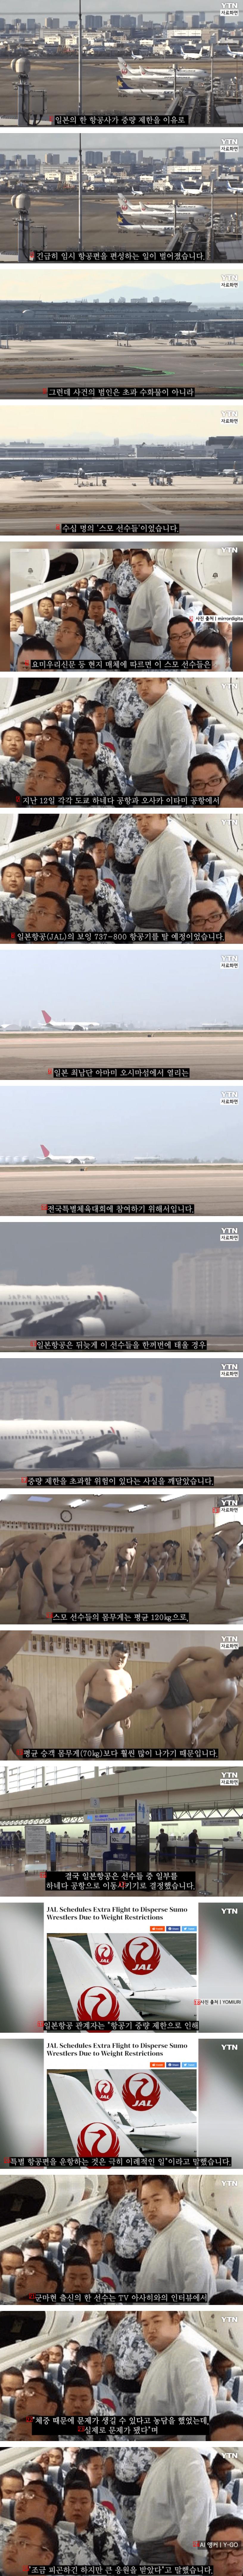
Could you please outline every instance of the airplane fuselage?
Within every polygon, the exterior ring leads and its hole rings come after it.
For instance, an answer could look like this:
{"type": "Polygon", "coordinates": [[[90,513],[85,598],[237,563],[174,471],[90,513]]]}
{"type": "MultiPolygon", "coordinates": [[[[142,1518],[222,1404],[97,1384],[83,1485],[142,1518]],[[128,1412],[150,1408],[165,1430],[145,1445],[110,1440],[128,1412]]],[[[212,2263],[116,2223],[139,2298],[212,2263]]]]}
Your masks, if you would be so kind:
{"type": "Polygon", "coordinates": [[[0,1469],[12,1469],[22,1476],[30,1474],[75,1474],[101,1475],[105,1478],[156,1472],[161,1456],[155,1436],[143,1425],[127,1421],[112,1422],[86,1419],[63,1424],[57,1419],[48,1425],[47,1421],[30,1421],[23,1425],[22,1419],[10,1424],[4,1421],[0,1427],[0,1469]]]}
{"type": "Polygon", "coordinates": [[[28,1332],[30,1337],[62,1339],[94,1340],[100,1343],[116,1338],[143,1338],[147,1332],[148,1320],[148,1309],[142,1299],[129,1289],[107,1286],[98,1287],[92,1284],[83,1290],[57,1286],[43,1290],[40,1286],[15,1290],[10,1287],[0,1291],[0,1343],[6,1339],[25,1340],[28,1332]]]}

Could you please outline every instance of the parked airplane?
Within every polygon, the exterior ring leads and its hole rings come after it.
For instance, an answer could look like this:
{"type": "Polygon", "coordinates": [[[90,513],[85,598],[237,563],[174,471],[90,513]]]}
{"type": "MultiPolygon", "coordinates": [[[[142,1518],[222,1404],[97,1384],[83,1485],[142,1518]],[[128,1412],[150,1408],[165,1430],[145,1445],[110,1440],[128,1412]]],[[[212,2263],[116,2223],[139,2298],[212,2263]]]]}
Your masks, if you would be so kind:
{"type": "Polygon", "coordinates": [[[161,198],[157,204],[156,199],[150,207],[144,199],[137,199],[135,194],[128,200],[119,197],[118,204],[118,224],[124,228],[132,231],[157,233],[161,230],[163,235],[168,225],[168,233],[172,232],[173,226],[173,220],[172,207],[161,203],[161,198]]]}
{"type": "Polygon", "coordinates": [[[138,62],[132,60],[128,63],[124,63],[122,59],[118,59],[117,86],[126,90],[145,88],[145,92],[150,90],[157,100],[160,95],[164,96],[165,90],[165,66],[161,63],[147,64],[143,61],[138,62]]]}

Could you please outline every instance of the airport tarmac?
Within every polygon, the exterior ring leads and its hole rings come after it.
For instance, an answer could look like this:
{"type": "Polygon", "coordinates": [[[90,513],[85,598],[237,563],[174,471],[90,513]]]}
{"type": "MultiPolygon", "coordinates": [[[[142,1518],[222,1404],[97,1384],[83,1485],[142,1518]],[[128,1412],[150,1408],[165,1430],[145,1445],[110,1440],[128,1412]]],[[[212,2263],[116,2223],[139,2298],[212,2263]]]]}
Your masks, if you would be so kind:
{"type": "Polygon", "coordinates": [[[218,1165],[210,1164],[158,1162],[99,1166],[84,1171],[75,1165],[69,1170],[56,1163],[50,1166],[0,1166],[0,1213],[4,1216],[36,1216],[62,1205],[67,1211],[75,1206],[93,1208],[132,1208],[155,1205],[159,1211],[168,1206],[172,1213],[188,1213],[199,1215],[237,1217],[243,1215],[243,1165],[235,1166],[223,1160],[218,1165]]]}
{"type": "MultiPolygon", "coordinates": [[[[83,193],[82,210],[83,249],[90,254],[104,250],[110,255],[114,250],[122,260],[134,252],[136,259],[142,254],[146,259],[155,248],[159,259],[162,245],[161,216],[155,231],[151,233],[150,226],[140,234],[137,227],[124,228],[118,220],[118,190],[125,197],[129,191],[131,183],[128,179],[111,190],[95,188],[93,192],[83,193]]],[[[163,205],[166,232],[166,217],[170,216],[170,238],[173,239],[173,227],[171,200],[167,210],[163,205]]],[[[153,214],[153,189],[151,189],[148,210],[151,222],[153,214]]],[[[210,200],[209,202],[209,221],[210,219],[210,200]]]]}
{"type": "MultiPolygon", "coordinates": [[[[146,203],[149,218],[148,227],[139,232],[137,223],[124,225],[118,219],[118,188],[100,190],[96,187],[92,193],[83,193],[82,210],[83,250],[88,254],[105,251],[110,256],[115,251],[121,260],[128,260],[130,256],[137,259],[153,257],[170,259],[173,253],[174,209],[172,194],[167,200],[166,191],[162,200],[159,220],[154,222],[153,199],[156,182],[156,167],[150,195],[146,186],[146,203]]],[[[189,229],[198,226],[200,244],[205,229],[205,261],[206,255],[207,227],[211,225],[211,194],[208,188],[208,208],[201,206],[200,196],[189,192],[189,215],[185,210],[183,195],[180,196],[180,178],[178,170],[176,206],[176,231],[181,227],[181,236],[183,241],[183,230],[187,237],[186,260],[195,264],[195,248],[190,250],[188,243],[189,229]]],[[[243,244],[238,232],[238,237],[221,236],[222,261],[234,257],[238,261],[243,257],[243,244]]],[[[130,182],[120,180],[119,193],[124,199],[129,192],[130,182]]],[[[218,232],[216,198],[215,211],[215,228],[218,232]]],[[[137,182],[137,199],[142,190],[137,182]]],[[[198,248],[198,259],[201,264],[201,249],[198,248]]],[[[227,218],[230,222],[230,205],[227,218]]]]}
{"type": "MultiPolygon", "coordinates": [[[[166,57],[165,84],[162,96],[162,78],[163,54],[158,63],[158,93],[155,99],[154,82],[151,91],[136,84],[128,90],[119,85],[117,80],[119,45],[119,37],[117,60],[109,61],[108,52],[105,60],[96,56],[83,62],[83,114],[92,120],[111,121],[117,117],[126,124],[143,122],[143,110],[149,125],[175,125],[175,107],[173,93],[174,72],[176,66],[177,88],[177,104],[179,89],[179,67],[178,58],[166,57]]],[[[236,101],[236,83],[227,64],[225,81],[221,72],[217,80],[217,65],[215,65],[213,107],[217,105],[217,116],[212,115],[212,122],[218,124],[221,112],[223,125],[226,106],[230,106],[230,114],[233,132],[242,118],[242,104],[236,101]]],[[[212,107],[211,92],[211,72],[210,51],[205,62],[205,83],[200,79],[198,90],[198,107],[195,121],[198,129],[208,121],[204,106],[207,100],[212,107]]],[[[189,66],[188,87],[184,79],[182,86],[182,99],[185,111],[185,124],[188,125],[188,88],[196,94],[195,64],[189,66]]],[[[238,90],[242,86],[238,67],[238,90]]],[[[242,71],[242,57],[240,57],[240,76],[242,71]]],[[[180,107],[180,124],[183,121],[180,107]]]]}
{"type": "MultiPolygon", "coordinates": [[[[243,476],[218,476],[193,477],[171,478],[171,484],[162,478],[159,486],[150,482],[148,474],[135,479],[97,476],[95,481],[78,480],[75,472],[72,476],[38,478],[0,475],[0,533],[6,535],[20,534],[49,536],[74,531],[82,535],[86,530],[101,529],[106,531],[109,521],[109,533],[138,530],[144,532],[144,527],[159,532],[218,537],[227,528],[228,534],[238,535],[243,476]]],[[[80,455],[82,435],[82,413],[80,419],[80,455]]]]}
{"type": "Polygon", "coordinates": [[[243,1032],[223,1030],[195,1032],[136,1031],[102,1030],[93,1033],[43,1032],[3,1032],[0,1036],[0,1080],[27,1081],[50,1079],[59,1068],[85,1072],[103,1070],[111,1075],[119,1071],[131,1075],[141,1067],[152,1072],[156,1068],[176,1074],[178,1070],[193,1080],[226,1079],[230,1081],[243,1079],[243,1032]]]}
{"type": "MultiPolygon", "coordinates": [[[[137,224],[123,224],[119,216],[119,187],[126,197],[129,192],[129,174],[123,183],[116,183],[113,188],[83,188],[83,258],[103,258],[103,251],[109,259],[116,251],[116,260],[149,260],[156,257],[170,260],[173,253],[173,198],[166,198],[161,205],[157,223],[153,217],[153,192],[147,205],[147,226],[137,230],[137,224]]],[[[39,190],[31,194],[31,259],[41,248],[41,227],[44,227],[44,258],[51,258],[57,251],[57,258],[68,250],[74,250],[78,259],[78,188],[54,189],[52,196],[39,184],[39,190]]],[[[184,210],[184,196],[176,195],[176,235],[181,226],[181,246],[186,232],[186,260],[193,260],[196,247],[196,227],[199,227],[199,260],[202,260],[202,232],[204,232],[204,260],[208,259],[207,228],[212,222],[212,198],[208,192],[204,207],[195,192],[193,197],[189,187],[189,211],[184,210]],[[189,247],[189,227],[194,230],[194,247],[189,247]]],[[[18,260],[18,223],[16,219],[16,207],[11,204],[9,191],[0,191],[0,260],[18,260]]],[[[243,259],[243,242],[238,234],[222,234],[222,261],[243,259]]],[[[220,221],[215,203],[215,228],[220,238],[220,221]]],[[[227,209],[227,227],[230,227],[230,209],[227,209]]],[[[181,179],[177,189],[181,192],[181,179]]]]}
{"type": "MultiPolygon", "coordinates": [[[[108,51],[103,58],[91,56],[82,62],[82,111],[84,119],[113,125],[118,117],[119,124],[140,123],[143,104],[143,96],[137,85],[128,91],[118,85],[118,53],[109,60],[108,51]]],[[[45,122],[61,123],[72,122],[78,115],[78,49],[70,55],[58,55],[50,61],[48,50],[43,47],[43,54],[30,56],[30,127],[37,111],[37,124],[42,108],[42,92],[45,91],[45,122]]],[[[150,125],[174,123],[173,80],[173,63],[171,59],[171,76],[168,80],[168,57],[164,96],[146,93],[145,117],[150,125]]],[[[1,60],[1,124],[17,124],[17,80],[12,72],[10,59],[1,60]]],[[[221,117],[223,126],[226,106],[230,106],[232,131],[242,122],[242,104],[236,101],[234,85],[230,83],[230,67],[224,83],[221,76],[216,89],[217,125],[221,117]]],[[[196,125],[205,124],[205,96],[210,99],[210,57],[205,72],[205,92],[201,84],[196,125]],[[200,115],[200,99],[202,104],[202,115],[200,115]]],[[[16,56],[19,42],[16,36],[16,56]]]]}
{"type": "MultiPolygon", "coordinates": [[[[158,222],[153,225],[153,190],[148,203],[148,227],[139,232],[138,225],[123,226],[119,219],[118,188],[118,183],[110,189],[106,187],[82,191],[82,259],[105,253],[109,258],[114,252],[121,263],[131,258],[170,258],[173,251],[173,199],[163,201],[158,222]]],[[[35,183],[31,192],[30,227],[30,253],[33,258],[42,250],[42,230],[45,226],[44,258],[74,251],[78,260],[78,179],[76,189],[62,191],[58,186],[51,195],[40,174],[39,187],[35,183]]],[[[188,227],[198,226],[200,246],[203,226],[205,230],[205,257],[206,261],[207,226],[211,224],[211,196],[208,190],[208,211],[200,206],[200,197],[192,197],[190,188],[188,217],[179,193],[176,202],[177,233],[180,226],[183,242],[183,227],[187,237],[186,259],[195,263],[195,247],[190,250],[188,239],[188,227]]],[[[0,258],[17,262],[17,216],[8,191],[0,193],[0,258]]],[[[243,256],[243,240],[236,236],[220,236],[222,260],[235,257],[239,261],[243,256]]],[[[125,197],[129,182],[124,180],[122,193],[125,197]]],[[[201,263],[201,246],[197,257],[201,263]]],[[[216,230],[217,226],[217,204],[216,200],[216,230]]]]}
{"type": "MultiPolygon", "coordinates": [[[[137,230],[126,232],[118,222],[118,186],[82,192],[82,249],[84,258],[105,251],[109,257],[114,250],[121,260],[133,250],[137,258],[141,252],[146,258],[155,247],[159,257],[161,248],[161,228],[151,237],[150,229],[140,237],[137,230]]],[[[33,255],[42,249],[42,228],[45,227],[45,259],[50,254],[66,252],[74,249],[78,260],[78,178],[76,189],[62,191],[58,186],[51,195],[40,176],[38,190],[35,182],[31,191],[30,228],[30,250],[33,255]]],[[[0,193],[0,259],[17,261],[17,222],[16,211],[7,190],[0,193]]],[[[239,242],[236,252],[238,258],[240,247],[239,242]]],[[[171,214],[171,239],[173,231],[171,214]]],[[[152,192],[150,212],[152,216],[152,192]]],[[[210,222],[210,199],[208,220],[210,222]]],[[[77,154],[78,158],[78,137],[77,133],[77,154]]]]}
{"type": "MultiPolygon", "coordinates": [[[[60,56],[58,51],[56,57],[50,60],[49,49],[43,47],[43,53],[38,55],[29,51],[30,73],[30,105],[29,126],[33,126],[35,117],[38,126],[40,115],[42,119],[42,95],[44,89],[45,101],[45,124],[66,123],[67,118],[72,123],[78,115],[78,44],[77,50],[70,55],[60,56]]],[[[17,78],[11,70],[11,61],[1,60],[1,125],[17,125],[18,120],[17,99],[17,78]]],[[[18,55],[18,40],[16,32],[15,60],[18,55]]],[[[83,112],[86,112],[86,103],[83,97],[83,112]]],[[[14,58],[14,37],[13,39],[13,60],[14,58]]]]}
{"type": "MultiPolygon", "coordinates": [[[[49,196],[49,190],[44,177],[40,180],[38,190],[30,170],[31,207],[30,212],[30,256],[42,252],[42,241],[43,225],[45,230],[45,259],[50,253],[75,250],[78,258],[78,179],[76,189],[63,191],[57,186],[55,193],[49,196]]],[[[18,261],[17,242],[17,220],[16,209],[11,202],[10,194],[6,191],[0,194],[0,260],[18,261]]],[[[77,137],[77,157],[78,155],[78,135],[77,137]]]]}
{"type": "Polygon", "coordinates": [[[61,340],[53,339],[49,337],[8,342],[0,344],[0,390],[6,398],[31,394],[31,398],[45,396],[51,390],[91,386],[126,391],[134,385],[145,390],[156,389],[161,393],[179,386],[202,395],[241,397],[243,381],[243,358],[242,343],[230,341],[201,339],[196,346],[191,340],[186,346],[156,338],[115,341],[116,337],[81,340],[65,337],[61,340]]]}

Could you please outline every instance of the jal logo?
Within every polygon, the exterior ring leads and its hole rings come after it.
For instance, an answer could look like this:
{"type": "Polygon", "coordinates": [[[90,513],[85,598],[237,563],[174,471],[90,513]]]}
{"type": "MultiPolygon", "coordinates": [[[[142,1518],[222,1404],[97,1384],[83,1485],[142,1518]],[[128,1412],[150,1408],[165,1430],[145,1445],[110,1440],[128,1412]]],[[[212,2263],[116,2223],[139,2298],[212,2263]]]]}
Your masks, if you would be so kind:
{"type": "Polygon", "coordinates": [[[140,1977],[153,1974],[160,1962],[160,1950],[156,1940],[146,1938],[139,1942],[134,1938],[126,1942],[122,1954],[122,1962],[127,1970],[140,1977]]]}
{"type": "Polygon", "coordinates": [[[115,2129],[106,2123],[101,2127],[91,2122],[87,2122],[80,2133],[77,2140],[77,2152],[80,2158],[85,2158],[89,2161],[111,2161],[119,2156],[120,2146],[119,2137],[115,2129]]]}
{"type": "Polygon", "coordinates": [[[77,2016],[78,2022],[83,2024],[87,2023],[110,2024],[117,2022],[120,2016],[119,2002],[114,1991],[108,1988],[104,1991],[94,1987],[83,1992],[78,2000],[77,2009],[77,2016]]]}
{"type": "Polygon", "coordinates": [[[95,1959],[97,1964],[102,1968],[107,1968],[112,1964],[113,1958],[113,1947],[108,1941],[104,1941],[104,1943],[98,1943],[95,1949],[95,1959]]]}
{"type": "Polygon", "coordinates": [[[126,2079],[122,2087],[122,2097],[127,2106],[132,2110],[144,2111],[152,2109],[160,2101],[160,2088],[157,2078],[149,2070],[139,2079],[136,2073],[126,2079]]]}
{"type": "Polygon", "coordinates": [[[107,2077],[103,2079],[99,2078],[95,2085],[95,2095],[99,2102],[109,2102],[113,2097],[113,2085],[111,2080],[107,2077]]]}

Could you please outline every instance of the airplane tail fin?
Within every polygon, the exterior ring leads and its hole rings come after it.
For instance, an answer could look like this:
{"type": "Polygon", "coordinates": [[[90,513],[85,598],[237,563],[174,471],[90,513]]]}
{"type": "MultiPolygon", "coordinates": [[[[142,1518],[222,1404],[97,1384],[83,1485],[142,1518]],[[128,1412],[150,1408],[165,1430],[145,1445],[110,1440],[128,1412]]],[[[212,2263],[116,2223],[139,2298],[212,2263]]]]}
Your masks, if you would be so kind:
{"type": "Polygon", "coordinates": [[[48,1148],[43,1144],[41,1144],[41,1150],[45,1159],[49,1159],[50,1149],[48,1148]]]}
{"type": "Polygon", "coordinates": [[[42,1014],[45,1024],[47,1027],[51,1026],[51,1015],[47,1013],[43,1008],[42,1010],[42,1014]]]}

